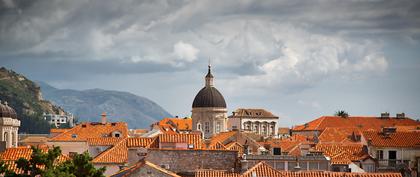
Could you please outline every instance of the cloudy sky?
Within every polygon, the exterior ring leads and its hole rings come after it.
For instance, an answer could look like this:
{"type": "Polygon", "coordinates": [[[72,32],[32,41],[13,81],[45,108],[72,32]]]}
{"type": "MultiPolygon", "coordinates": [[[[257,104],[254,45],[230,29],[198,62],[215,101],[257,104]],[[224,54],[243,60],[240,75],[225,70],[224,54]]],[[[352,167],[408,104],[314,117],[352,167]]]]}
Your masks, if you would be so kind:
{"type": "Polygon", "coordinates": [[[107,1],[95,0],[56,1],[52,0],[0,0],[0,65],[24,74],[33,80],[44,81],[58,88],[83,89],[97,88],[127,91],[152,99],[174,115],[189,116],[193,97],[203,85],[209,58],[214,69],[215,84],[225,97],[230,112],[239,107],[252,108],[265,108],[280,116],[281,126],[289,126],[302,123],[322,115],[330,115],[342,108],[351,115],[377,115],[386,111],[392,114],[403,112],[417,120],[420,116],[420,1],[389,0],[385,1],[377,0],[331,1],[325,0],[313,1],[207,0],[148,0],[144,1],[132,0],[107,1]]]}

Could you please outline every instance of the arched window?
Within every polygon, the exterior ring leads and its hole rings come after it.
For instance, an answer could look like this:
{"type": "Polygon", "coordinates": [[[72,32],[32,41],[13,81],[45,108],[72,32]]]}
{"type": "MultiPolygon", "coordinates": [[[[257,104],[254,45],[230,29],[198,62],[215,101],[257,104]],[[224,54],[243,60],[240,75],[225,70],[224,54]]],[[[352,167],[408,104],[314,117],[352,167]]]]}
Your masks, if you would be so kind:
{"type": "Polygon", "coordinates": [[[216,133],[219,133],[220,131],[220,125],[221,127],[220,122],[216,122],[216,133]]]}
{"type": "Polygon", "coordinates": [[[205,128],[204,126],[205,132],[205,133],[209,133],[210,131],[209,122],[205,122],[205,128]]]}
{"type": "Polygon", "coordinates": [[[9,141],[8,136],[8,132],[5,132],[4,134],[4,138],[3,139],[6,143],[6,147],[10,147],[8,146],[10,142],[9,141]]]}
{"type": "Polygon", "coordinates": [[[16,137],[16,133],[13,132],[12,135],[12,142],[11,146],[16,147],[17,146],[16,137]]]}
{"type": "Polygon", "coordinates": [[[201,130],[201,124],[199,123],[197,123],[197,130],[201,130]]]}

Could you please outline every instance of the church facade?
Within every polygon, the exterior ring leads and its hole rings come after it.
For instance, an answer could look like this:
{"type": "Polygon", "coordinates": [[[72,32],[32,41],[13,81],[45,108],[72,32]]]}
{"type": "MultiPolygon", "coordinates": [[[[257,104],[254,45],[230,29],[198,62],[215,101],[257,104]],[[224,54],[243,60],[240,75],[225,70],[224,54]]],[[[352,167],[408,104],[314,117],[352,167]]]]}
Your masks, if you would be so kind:
{"type": "Polygon", "coordinates": [[[214,77],[211,72],[211,67],[209,64],[208,68],[208,72],[205,78],[205,85],[198,93],[195,97],[192,107],[192,126],[194,131],[198,131],[202,132],[204,138],[208,139],[213,135],[218,133],[227,131],[227,108],[225,100],[223,96],[214,86],[214,77]]]}
{"type": "Polygon", "coordinates": [[[5,148],[17,147],[18,139],[18,130],[20,126],[21,121],[17,119],[17,115],[14,109],[7,105],[7,102],[4,103],[6,104],[2,104],[0,100],[0,133],[1,131],[0,141],[5,143],[5,148]]]}

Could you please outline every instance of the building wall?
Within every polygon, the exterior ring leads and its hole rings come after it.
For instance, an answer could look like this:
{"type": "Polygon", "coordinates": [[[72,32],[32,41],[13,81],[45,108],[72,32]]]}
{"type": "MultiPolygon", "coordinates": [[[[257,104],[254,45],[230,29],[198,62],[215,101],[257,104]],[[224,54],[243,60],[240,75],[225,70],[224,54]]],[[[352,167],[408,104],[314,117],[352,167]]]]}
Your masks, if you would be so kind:
{"type": "Polygon", "coordinates": [[[192,113],[192,118],[193,130],[197,130],[201,131],[203,132],[204,138],[209,138],[213,135],[218,133],[216,129],[218,122],[220,125],[220,131],[218,132],[223,132],[227,131],[227,109],[225,108],[193,108],[192,113]],[[208,122],[209,130],[210,131],[206,132],[206,122],[208,122]],[[199,124],[201,125],[201,129],[199,130],[198,125],[199,124]]]}
{"type": "Polygon", "coordinates": [[[377,152],[378,150],[382,150],[383,152],[383,160],[379,159],[378,158],[378,163],[379,167],[383,167],[388,165],[389,155],[389,151],[396,151],[396,157],[397,161],[400,160],[408,160],[410,161],[409,164],[410,167],[414,167],[416,162],[416,157],[419,157],[420,155],[420,148],[394,148],[390,147],[386,148],[382,148],[369,146],[369,153],[372,157],[377,158],[377,152]]]}
{"type": "Polygon", "coordinates": [[[87,143],[88,142],[84,142],[80,141],[80,142],[71,141],[65,142],[67,141],[52,141],[45,143],[50,146],[60,146],[61,149],[63,154],[65,154],[69,155],[70,152],[75,152],[79,154],[84,153],[82,152],[88,151],[89,147],[87,143]]]}
{"type": "MultiPolygon", "coordinates": [[[[296,171],[295,167],[298,165],[296,157],[292,156],[268,155],[250,155],[246,156],[246,161],[242,160],[241,163],[243,170],[249,169],[261,161],[263,161],[274,168],[278,170],[292,171],[296,171]]],[[[300,157],[298,160],[300,169],[299,170],[307,171],[316,170],[329,171],[330,169],[330,162],[323,156],[319,156],[317,157],[300,157]]]]}
{"type": "MultiPolygon", "coordinates": [[[[169,167],[168,170],[176,173],[183,172],[193,172],[197,169],[231,170],[237,168],[237,151],[219,150],[173,150],[153,149],[149,149],[145,160],[155,164],[159,166],[165,166],[169,167]]],[[[134,153],[129,153],[129,161],[134,162],[133,158],[140,158],[137,156],[132,154],[134,153]]]]}
{"type": "Polygon", "coordinates": [[[227,128],[229,132],[230,131],[234,129],[234,125],[238,130],[242,131],[241,122],[240,118],[228,118],[227,128]]]}

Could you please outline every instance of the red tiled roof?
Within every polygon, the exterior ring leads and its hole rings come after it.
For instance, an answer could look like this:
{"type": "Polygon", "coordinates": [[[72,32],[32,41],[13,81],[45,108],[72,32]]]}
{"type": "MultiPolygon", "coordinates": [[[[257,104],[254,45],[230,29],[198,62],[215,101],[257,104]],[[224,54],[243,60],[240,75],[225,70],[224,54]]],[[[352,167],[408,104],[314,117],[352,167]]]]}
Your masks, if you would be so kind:
{"type": "Polygon", "coordinates": [[[111,148],[103,152],[97,156],[92,160],[92,163],[98,163],[102,164],[107,163],[115,163],[122,164],[127,162],[128,161],[128,157],[127,140],[129,138],[124,138],[116,144],[111,148]]]}
{"type": "Polygon", "coordinates": [[[58,135],[52,138],[51,137],[51,141],[85,141],[89,138],[96,138],[107,137],[111,136],[111,133],[117,131],[121,133],[120,138],[124,138],[128,136],[128,128],[126,123],[122,122],[108,123],[104,124],[98,123],[92,123],[86,122],[78,125],[65,132],[58,135]]]}
{"type": "Polygon", "coordinates": [[[280,171],[275,169],[263,162],[260,162],[242,174],[229,172],[225,171],[216,170],[202,169],[196,171],[195,177],[251,177],[254,175],[258,177],[402,177],[401,173],[370,173],[342,172],[320,171],[296,171],[298,172],[290,171],[280,171]]]}
{"type": "Polygon", "coordinates": [[[260,162],[253,167],[249,169],[240,176],[247,177],[253,177],[253,174],[256,174],[256,176],[272,177],[280,177],[284,176],[280,171],[276,170],[272,167],[264,162],[260,162]]]}
{"type": "Polygon", "coordinates": [[[182,131],[191,131],[192,129],[192,119],[190,118],[165,118],[158,122],[159,125],[169,125],[177,130],[182,131]]]}
{"type": "MultiPolygon", "coordinates": [[[[4,152],[0,153],[0,160],[4,161],[8,166],[8,169],[15,172],[19,174],[23,173],[23,170],[17,168],[17,164],[14,162],[20,158],[23,158],[29,160],[31,159],[32,152],[32,148],[28,146],[20,146],[22,147],[7,148],[4,152]]],[[[61,154],[61,155],[57,157],[56,161],[53,163],[62,163],[70,159],[67,155],[61,154]]],[[[49,148],[50,147],[44,146],[40,147],[39,147],[43,153],[47,153],[49,148]]]]}
{"type": "Polygon", "coordinates": [[[99,138],[87,138],[87,141],[90,146],[110,146],[115,144],[122,140],[124,138],[110,137],[101,137],[99,138]]]}
{"type": "Polygon", "coordinates": [[[158,136],[160,144],[161,143],[183,143],[192,144],[194,145],[194,149],[202,149],[202,138],[200,134],[159,134],[158,136]]]}
{"type": "Polygon", "coordinates": [[[315,147],[315,149],[322,152],[327,156],[331,157],[331,163],[334,164],[348,164],[354,161],[360,160],[366,153],[363,153],[363,145],[361,144],[344,144],[340,143],[332,144],[324,144],[318,143],[315,147]]]}
{"type": "Polygon", "coordinates": [[[361,143],[358,141],[354,141],[353,137],[351,136],[361,136],[362,132],[358,129],[360,128],[352,127],[343,127],[339,128],[327,127],[320,135],[318,138],[320,143],[361,143]]]}
{"type": "Polygon", "coordinates": [[[367,141],[371,141],[371,145],[377,147],[414,147],[419,148],[420,146],[420,132],[416,131],[412,132],[397,132],[386,134],[383,133],[379,131],[364,131],[363,134],[364,136],[367,141]]]}
{"type": "Polygon", "coordinates": [[[137,137],[129,137],[127,140],[127,147],[147,147],[151,145],[156,138],[137,137]]]}
{"type": "Polygon", "coordinates": [[[270,112],[264,109],[250,109],[240,108],[234,111],[234,115],[229,116],[229,118],[234,118],[232,117],[239,118],[269,118],[276,119],[279,117],[277,116],[276,116],[270,112]]]}
{"type": "Polygon", "coordinates": [[[223,170],[214,170],[204,169],[200,169],[195,172],[195,177],[240,177],[240,174],[232,172],[230,172],[223,170]]]}
{"type": "Polygon", "coordinates": [[[169,176],[176,177],[180,177],[179,175],[175,174],[175,173],[162,168],[148,161],[139,161],[130,167],[115,174],[110,177],[116,176],[121,177],[128,177],[136,174],[136,172],[140,169],[145,166],[147,166],[156,170],[169,176]]]}
{"type": "Polygon", "coordinates": [[[379,130],[383,127],[402,126],[411,126],[420,125],[420,123],[412,119],[408,118],[403,118],[399,119],[395,118],[366,117],[356,116],[352,116],[345,118],[340,117],[336,116],[323,116],[303,125],[296,126],[291,130],[296,131],[311,131],[316,130],[321,131],[328,127],[356,127],[362,130],[367,130],[371,129],[375,130],[379,130]]]}
{"type": "Polygon", "coordinates": [[[69,128],[51,128],[50,131],[50,133],[62,133],[67,131],[71,129],[69,128]]]}

